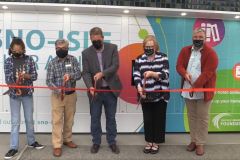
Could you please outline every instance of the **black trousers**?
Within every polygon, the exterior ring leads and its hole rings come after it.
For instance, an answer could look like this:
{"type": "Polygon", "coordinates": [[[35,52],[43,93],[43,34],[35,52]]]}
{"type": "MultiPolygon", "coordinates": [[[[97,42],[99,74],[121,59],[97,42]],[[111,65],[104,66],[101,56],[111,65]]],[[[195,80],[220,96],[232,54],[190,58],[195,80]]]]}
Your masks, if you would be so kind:
{"type": "Polygon", "coordinates": [[[147,142],[156,143],[164,143],[165,141],[165,136],[166,118],[166,112],[167,104],[165,101],[161,100],[157,102],[143,102],[142,105],[143,115],[144,127],[145,139],[147,142]]]}

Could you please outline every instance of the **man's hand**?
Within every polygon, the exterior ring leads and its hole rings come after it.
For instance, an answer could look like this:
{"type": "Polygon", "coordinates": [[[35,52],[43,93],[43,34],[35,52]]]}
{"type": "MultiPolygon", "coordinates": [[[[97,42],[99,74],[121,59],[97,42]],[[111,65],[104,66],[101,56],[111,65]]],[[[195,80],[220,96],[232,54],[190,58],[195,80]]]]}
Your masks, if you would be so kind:
{"type": "Polygon", "coordinates": [[[94,87],[90,87],[89,90],[90,94],[93,96],[94,96],[95,88],[94,87]]]}
{"type": "Polygon", "coordinates": [[[145,96],[144,91],[142,87],[140,86],[137,87],[138,93],[139,93],[141,98],[145,99],[146,98],[146,94],[145,96]]]}
{"type": "Polygon", "coordinates": [[[97,81],[103,77],[103,73],[101,72],[99,72],[94,75],[94,80],[97,81]]]}
{"type": "Polygon", "coordinates": [[[26,73],[23,73],[22,75],[23,79],[29,80],[30,78],[31,80],[31,75],[26,73]]]}
{"type": "Polygon", "coordinates": [[[21,89],[17,88],[19,89],[16,89],[16,95],[18,96],[22,95],[22,93],[21,89]]]}
{"type": "Polygon", "coordinates": [[[64,82],[66,82],[70,80],[70,75],[69,74],[65,74],[63,77],[64,82]]]}
{"type": "Polygon", "coordinates": [[[61,93],[61,89],[55,89],[53,90],[54,94],[56,94],[58,97],[61,93]]]}

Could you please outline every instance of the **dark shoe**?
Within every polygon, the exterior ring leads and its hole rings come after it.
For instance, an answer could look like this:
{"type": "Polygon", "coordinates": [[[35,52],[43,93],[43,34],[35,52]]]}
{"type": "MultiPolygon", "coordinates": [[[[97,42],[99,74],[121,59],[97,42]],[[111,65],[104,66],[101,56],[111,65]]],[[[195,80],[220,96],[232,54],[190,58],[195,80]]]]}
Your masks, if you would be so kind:
{"type": "Polygon", "coordinates": [[[119,154],[120,152],[120,151],[117,145],[115,144],[113,144],[109,146],[112,152],[116,154],[119,154]]]}
{"type": "Polygon", "coordinates": [[[56,157],[60,157],[62,154],[62,149],[60,148],[54,148],[53,151],[53,155],[56,157]]]}
{"type": "Polygon", "coordinates": [[[69,142],[64,142],[63,144],[69,147],[70,148],[77,148],[77,145],[71,141],[69,142]]]}
{"type": "Polygon", "coordinates": [[[196,155],[200,156],[204,155],[204,149],[203,145],[197,145],[196,148],[196,155]]]}
{"type": "Polygon", "coordinates": [[[155,154],[159,152],[159,145],[153,145],[151,148],[151,152],[149,153],[154,154],[155,154]]]}
{"type": "Polygon", "coordinates": [[[100,145],[96,144],[93,144],[91,148],[91,153],[97,153],[99,151],[100,145]]]}
{"type": "Polygon", "coordinates": [[[194,151],[196,149],[196,145],[195,142],[191,142],[187,147],[186,150],[190,152],[194,151]]]}
{"type": "Polygon", "coordinates": [[[39,144],[37,141],[32,144],[27,147],[31,147],[39,150],[40,149],[42,149],[46,146],[39,144]]]}
{"type": "Polygon", "coordinates": [[[18,151],[19,150],[11,149],[6,153],[6,154],[4,158],[5,159],[10,159],[17,155],[18,151]]]}
{"type": "Polygon", "coordinates": [[[150,143],[149,143],[144,147],[143,152],[146,154],[150,153],[152,148],[152,144],[150,143]]]}

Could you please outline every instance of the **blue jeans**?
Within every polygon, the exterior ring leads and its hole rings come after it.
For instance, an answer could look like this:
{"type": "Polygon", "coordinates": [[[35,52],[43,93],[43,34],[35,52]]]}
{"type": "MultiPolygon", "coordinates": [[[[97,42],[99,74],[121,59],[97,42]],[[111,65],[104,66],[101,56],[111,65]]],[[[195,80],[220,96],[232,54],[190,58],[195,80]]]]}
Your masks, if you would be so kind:
{"type": "Polygon", "coordinates": [[[116,121],[115,117],[116,113],[117,103],[117,99],[112,92],[98,92],[96,96],[92,102],[91,97],[90,95],[90,104],[91,124],[91,134],[93,138],[92,140],[93,144],[101,144],[101,139],[102,131],[101,122],[102,106],[104,106],[106,119],[106,136],[108,144],[111,145],[116,143],[116,141],[115,139],[117,134],[116,121]]]}
{"type": "Polygon", "coordinates": [[[11,134],[10,145],[10,149],[18,149],[19,145],[19,132],[21,120],[20,116],[21,114],[20,110],[21,108],[21,103],[23,106],[23,108],[26,126],[27,137],[28,145],[30,145],[34,143],[35,142],[34,131],[33,111],[33,97],[28,95],[29,96],[22,96],[15,98],[11,98],[10,96],[10,100],[11,118],[11,134]]]}

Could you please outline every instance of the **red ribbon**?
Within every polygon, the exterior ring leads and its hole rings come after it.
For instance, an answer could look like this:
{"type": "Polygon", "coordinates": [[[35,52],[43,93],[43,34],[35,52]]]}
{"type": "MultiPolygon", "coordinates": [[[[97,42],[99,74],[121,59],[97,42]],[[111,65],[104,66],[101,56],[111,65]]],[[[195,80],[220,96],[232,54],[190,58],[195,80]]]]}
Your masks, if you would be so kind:
{"type": "MultiPolygon", "coordinates": [[[[192,88],[190,89],[172,89],[160,90],[150,91],[153,92],[240,92],[240,88],[192,88]]],[[[12,85],[0,84],[0,87],[18,88],[31,88],[48,89],[52,89],[52,90],[56,89],[60,89],[68,91],[68,90],[83,91],[88,91],[91,89],[83,88],[75,88],[57,87],[39,86],[28,86],[12,85]]],[[[118,90],[100,89],[95,89],[95,91],[100,92],[120,92],[125,90],[118,90]]],[[[146,90],[145,92],[147,92],[146,90]]]]}

